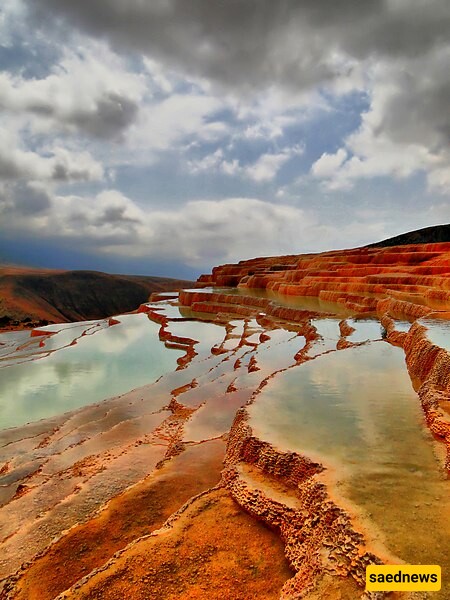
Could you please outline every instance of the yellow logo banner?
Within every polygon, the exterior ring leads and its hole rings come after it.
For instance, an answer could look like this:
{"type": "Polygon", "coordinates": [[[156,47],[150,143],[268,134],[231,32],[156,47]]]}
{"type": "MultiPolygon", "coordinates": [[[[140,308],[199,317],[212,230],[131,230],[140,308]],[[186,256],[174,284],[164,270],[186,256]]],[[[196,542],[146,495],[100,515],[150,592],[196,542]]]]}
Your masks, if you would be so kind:
{"type": "Polygon", "coordinates": [[[441,588],[441,567],[437,565],[369,565],[366,569],[366,591],[439,591],[441,588]]]}

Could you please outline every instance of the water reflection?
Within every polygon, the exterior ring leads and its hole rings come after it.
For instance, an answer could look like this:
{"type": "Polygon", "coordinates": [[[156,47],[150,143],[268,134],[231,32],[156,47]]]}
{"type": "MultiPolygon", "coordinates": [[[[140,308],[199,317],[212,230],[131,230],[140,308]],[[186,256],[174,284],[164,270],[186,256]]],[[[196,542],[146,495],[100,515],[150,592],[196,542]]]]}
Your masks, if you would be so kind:
{"type": "Polygon", "coordinates": [[[418,321],[427,328],[427,338],[434,344],[449,351],[450,351],[450,321],[436,318],[423,318],[418,321]]]}
{"type": "Polygon", "coordinates": [[[382,532],[388,549],[408,563],[441,564],[446,572],[450,574],[450,562],[444,549],[450,547],[450,525],[446,516],[450,510],[447,485],[434,454],[434,444],[424,422],[418,399],[412,388],[404,364],[403,351],[380,341],[359,347],[331,353],[282,373],[265,387],[250,409],[251,424],[258,436],[282,449],[312,456],[331,468],[339,488],[345,496],[357,504],[382,532]]]}
{"type": "Polygon", "coordinates": [[[181,355],[181,351],[167,350],[158,338],[159,325],[152,322],[143,314],[120,316],[120,323],[109,328],[86,323],[64,328],[46,341],[46,350],[57,350],[50,354],[23,364],[12,364],[1,369],[0,390],[0,428],[10,427],[58,414],[114,396],[153,381],[164,373],[176,368],[176,359],[181,355]],[[92,335],[81,335],[82,331],[90,328],[92,335]],[[74,346],[67,345],[76,337],[78,342],[74,346]]]}

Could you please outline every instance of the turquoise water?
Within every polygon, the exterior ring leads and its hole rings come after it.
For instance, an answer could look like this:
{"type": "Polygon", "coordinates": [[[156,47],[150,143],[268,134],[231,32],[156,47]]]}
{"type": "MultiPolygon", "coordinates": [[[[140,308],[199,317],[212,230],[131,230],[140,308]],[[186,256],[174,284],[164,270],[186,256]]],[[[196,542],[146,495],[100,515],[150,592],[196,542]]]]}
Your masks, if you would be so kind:
{"type": "Polygon", "coordinates": [[[363,346],[330,353],[280,374],[263,389],[249,410],[251,425],[256,435],[284,451],[295,451],[319,461],[327,467],[325,476],[331,479],[334,489],[368,520],[370,535],[385,547],[392,556],[411,564],[441,564],[447,581],[446,591],[436,597],[449,598],[450,559],[447,551],[450,546],[450,498],[448,492],[448,481],[435,454],[436,446],[425,424],[418,398],[413,389],[405,367],[403,351],[380,340],[363,346]]]}
{"type": "MultiPolygon", "coordinates": [[[[168,350],[158,338],[159,326],[150,321],[145,314],[119,315],[120,324],[107,327],[105,321],[72,324],[62,327],[61,331],[46,339],[44,348],[36,347],[35,341],[40,338],[29,338],[33,343],[32,350],[28,350],[26,361],[21,363],[24,351],[8,355],[9,366],[3,366],[0,370],[0,428],[16,426],[52,416],[114,396],[154,381],[163,374],[176,368],[176,359],[184,353],[177,350],[168,350]],[[75,345],[68,345],[74,339],[78,339],[75,345]]],[[[18,332],[17,341],[23,345],[26,341],[22,332],[18,332]]],[[[7,333],[7,339],[10,349],[14,339],[14,334],[7,333]]],[[[56,326],[52,326],[46,330],[55,330],[56,326]]]]}
{"type": "MultiPolygon", "coordinates": [[[[171,373],[164,384],[167,391],[190,383],[197,377],[196,385],[177,397],[189,407],[202,405],[186,425],[186,439],[197,441],[227,431],[238,408],[246,401],[262,379],[282,369],[264,385],[249,409],[250,423],[258,437],[270,442],[284,451],[294,451],[322,462],[327,467],[323,476],[341,505],[348,506],[366,527],[368,538],[387,550],[390,556],[410,563],[440,564],[444,571],[446,591],[434,597],[450,598],[450,561],[447,550],[450,546],[450,497],[447,484],[435,452],[436,446],[424,422],[423,413],[406,370],[403,351],[381,340],[382,329],[378,321],[365,318],[348,318],[348,324],[356,329],[346,339],[364,345],[344,350],[336,350],[340,336],[339,317],[313,318],[312,322],[321,337],[308,351],[307,358],[315,358],[295,367],[295,357],[305,345],[305,337],[283,329],[268,330],[260,343],[261,326],[254,320],[245,325],[243,319],[234,319],[227,326],[195,320],[170,322],[168,329],[175,335],[194,339],[196,355],[188,369],[172,374],[181,351],[167,349],[158,336],[160,326],[144,314],[118,316],[120,324],[109,326],[107,320],[47,327],[48,336],[31,338],[28,332],[0,334],[0,428],[16,426],[59,414],[109,398],[154,381],[165,373],[171,373]],[[259,370],[247,372],[251,357],[259,370]],[[210,358],[211,347],[226,352],[210,358]],[[226,392],[229,382],[235,385],[236,391],[226,392]]],[[[448,323],[427,319],[430,338],[445,348],[450,338],[448,323]]],[[[182,316],[178,307],[170,303],[160,303],[167,316],[178,319],[182,316]]],[[[400,322],[399,329],[409,327],[409,323],[400,322]]]]}

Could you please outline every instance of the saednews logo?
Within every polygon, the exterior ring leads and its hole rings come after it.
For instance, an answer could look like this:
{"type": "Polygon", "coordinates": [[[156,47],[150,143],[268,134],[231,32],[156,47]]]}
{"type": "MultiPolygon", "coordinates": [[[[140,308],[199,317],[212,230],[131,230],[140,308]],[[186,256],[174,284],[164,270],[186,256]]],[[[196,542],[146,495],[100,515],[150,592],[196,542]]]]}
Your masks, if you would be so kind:
{"type": "Polygon", "coordinates": [[[441,567],[437,565],[369,565],[366,570],[366,591],[439,591],[441,588],[441,567]]]}

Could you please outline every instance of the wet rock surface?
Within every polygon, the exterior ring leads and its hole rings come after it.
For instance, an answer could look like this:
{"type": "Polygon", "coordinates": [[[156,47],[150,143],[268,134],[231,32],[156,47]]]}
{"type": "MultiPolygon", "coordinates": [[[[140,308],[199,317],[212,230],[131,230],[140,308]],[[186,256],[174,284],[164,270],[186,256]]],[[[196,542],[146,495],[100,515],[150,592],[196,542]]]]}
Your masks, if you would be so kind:
{"type": "MultiPolygon", "coordinates": [[[[405,355],[406,367],[417,394],[411,391],[411,400],[423,409],[423,422],[415,425],[425,447],[438,456],[428,460],[440,496],[429,494],[418,509],[421,519],[430,519],[430,535],[449,505],[446,474],[450,468],[450,354],[432,340],[429,318],[436,327],[448,317],[450,244],[415,245],[398,248],[376,248],[253,260],[216,268],[210,276],[202,276],[196,289],[182,291],[179,296],[158,294],[140,307],[136,318],[147,318],[158,325],[160,346],[178,351],[175,370],[140,388],[69,413],[0,432],[0,574],[2,599],[101,598],[311,598],[380,598],[384,595],[364,592],[366,565],[404,562],[400,552],[413,532],[404,532],[405,544],[393,545],[387,530],[378,532],[376,516],[362,510],[363,494],[350,494],[339,479],[350,463],[337,466],[333,458],[312,450],[306,439],[267,440],[252,412],[267,392],[287,375],[298,380],[299,394],[308,371],[317,378],[321,369],[304,369],[309,364],[326,365],[328,377],[342,377],[342,360],[356,356],[360,348],[392,346],[405,355]]],[[[37,331],[31,339],[5,337],[3,353],[12,363],[26,352],[26,361],[44,360],[45,339],[37,331]]],[[[347,420],[344,425],[375,445],[378,439],[372,413],[361,404],[361,418],[354,424],[347,420]]],[[[311,405],[311,410],[334,410],[332,396],[311,405]]],[[[444,564],[444,588],[435,598],[450,598],[449,577],[444,564]]],[[[388,598],[424,598],[420,595],[389,594],[388,598]]],[[[280,395],[280,412],[288,410],[280,395]]]]}

